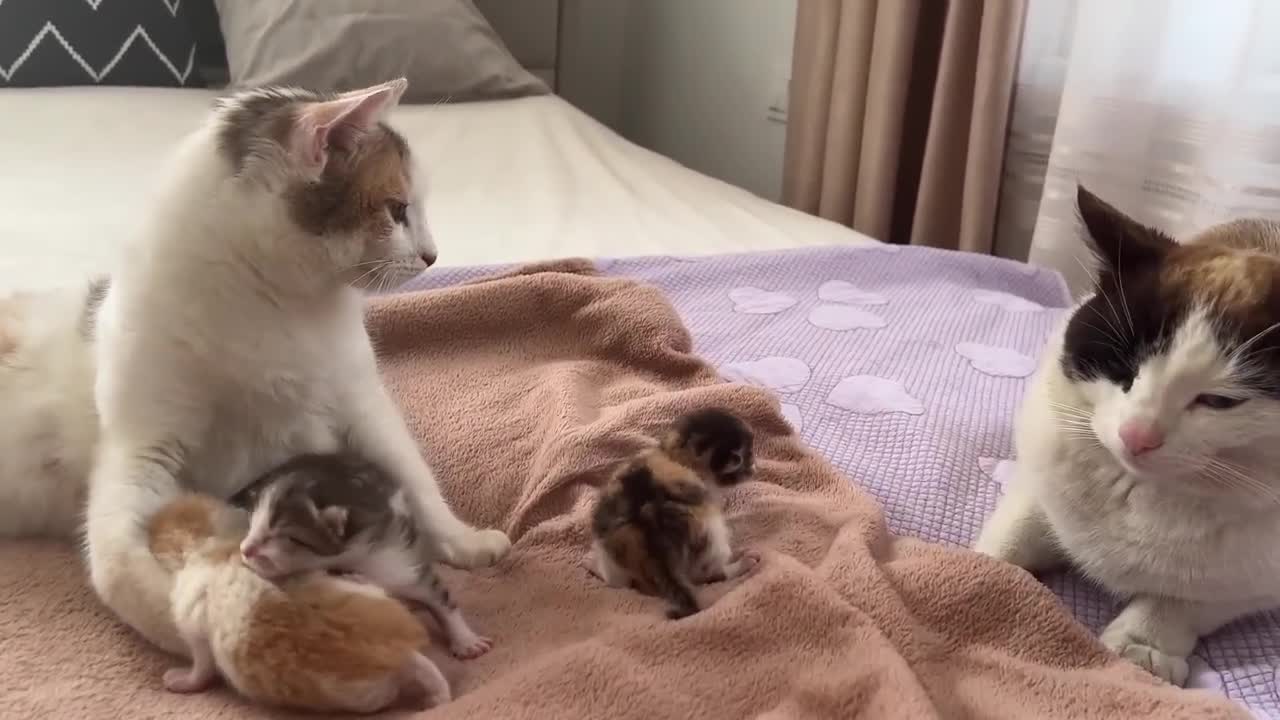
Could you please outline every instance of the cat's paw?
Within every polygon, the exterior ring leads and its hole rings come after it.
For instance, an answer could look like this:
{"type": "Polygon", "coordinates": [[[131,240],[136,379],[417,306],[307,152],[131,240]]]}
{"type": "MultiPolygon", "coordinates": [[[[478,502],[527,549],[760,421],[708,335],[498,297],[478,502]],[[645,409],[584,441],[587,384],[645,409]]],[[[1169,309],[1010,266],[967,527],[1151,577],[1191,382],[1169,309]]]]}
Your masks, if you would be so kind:
{"type": "Polygon", "coordinates": [[[742,567],[742,574],[748,574],[754,572],[760,565],[762,557],[759,552],[752,550],[746,550],[741,552],[738,561],[742,567]]]}
{"type": "Polygon", "coordinates": [[[1122,657],[1138,665],[1154,675],[1178,687],[1184,686],[1189,675],[1189,665],[1186,657],[1168,654],[1157,648],[1119,628],[1108,628],[1101,637],[1103,644],[1122,657]]]}
{"type": "Polygon", "coordinates": [[[454,567],[464,569],[473,569],[492,565],[506,555],[510,548],[511,543],[507,535],[500,530],[467,528],[441,541],[442,561],[454,567]]]}
{"type": "Polygon", "coordinates": [[[493,648],[493,642],[490,638],[473,633],[467,636],[452,639],[450,643],[450,652],[459,659],[468,660],[480,657],[493,648]]]}
{"type": "Polygon", "coordinates": [[[202,692],[212,684],[212,676],[199,673],[193,668],[174,667],[164,672],[163,679],[164,688],[170,692],[186,694],[202,692]]]}

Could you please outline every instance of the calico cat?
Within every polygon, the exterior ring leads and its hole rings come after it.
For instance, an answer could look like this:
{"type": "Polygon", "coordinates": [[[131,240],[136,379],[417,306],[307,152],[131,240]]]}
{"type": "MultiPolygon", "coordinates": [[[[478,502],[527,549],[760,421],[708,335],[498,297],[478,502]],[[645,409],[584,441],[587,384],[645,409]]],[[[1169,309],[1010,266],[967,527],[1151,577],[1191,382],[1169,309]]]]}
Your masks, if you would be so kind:
{"type": "Polygon", "coordinates": [[[1215,226],[1179,245],[1161,231],[1138,223],[1080,187],[1077,203],[1089,241],[1102,262],[1096,293],[1076,307],[1050,341],[1022,405],[1015,427],[1016,476],[976,541],[976,550],[1035,572],[1066,561],[1128,602],[1102,634],[1103,644],[1172,683],[1186,683],[1189,656],[1200,637],[1245,614],[1280,605],[1280,325],[1280,225],[1252,219],[1215,226]]]}
{"type": "Polygon", "coordinates": [[[474,632],[433,567],[432,560],[436,553],[410,511],[405,489],[380,468],[351,453],[302,454],[264,474],[232,498],[230,502],[251,512],[249,530],[240,546],[243,562],[265,578],[280,578],[302,571],[321,570],[359,575],[396,597],[424,604],[446,635],[453,655],[468,660],[489,651],[493,641],[474,632]]]}
{"type": "Polygon", "coordinates": [[[450,700],[450,686],[433,662],[420,652],[429,643],[425,631],[407,609],[376,586],[318,572],[304,572],[272,583],[243,564],[237,546],[243,533],[242,514],[206,495],[181,495],[158,511],[147,523],[148,547],[159,563],[175,575],[171,598],[171,615],[193,663],[166,671],[162,679],[167,690],[180,693],[202,692],[221,678],[247,698],[272,706],[322,712],[378,712],[406,699],[432,707],[450,700]]]}
{"type": "MultiPolygon", "coordinates": [[[[259,88],[234,93],[217,101],[205,124],[182,142],[140,232],[128,243],[96,319],[94,396],[101,431],[86,503],[86,550],[92,586],[108,608],[153,643],[177,653],[185,650],[166,609],[172,579],[146,551],[142,522],[186,487],[225,500],[244,483],[295,455],[348,448],[384,468],[407,489],[411,508],[431,534],[444,562],[464,567],[488,565],[507,552],[510,542],[502,531],[475,529],[454,515],[382,379],[364,322],[362,289],[388,287],[421,273],[437,256],[424,220],[421,177],[405,139],[384,122],[408,85],[404,79],[334,95],[285,88],[259,88]]],[[[3,483],[28,483],[28,478],[5,478],[3,483]]]]}
{"type": "Polygon", "coordinates": [[[693,584],[724,581],[744,575],[757,565],[759,557],[755,552],[732,553],[729,530],[722,513],[719,487],[736,485],[753,475],[753,435],[745,423],[727,411],[711,408],[682,417],[654,448],[646,449],[618,469],[606,483],[592,513],[593,561],[587,564],[592,573],[613,587],[633,587],[643,593],[661,596],[669,602],[668,618],[684,618],[699,610],[693,584]]]}

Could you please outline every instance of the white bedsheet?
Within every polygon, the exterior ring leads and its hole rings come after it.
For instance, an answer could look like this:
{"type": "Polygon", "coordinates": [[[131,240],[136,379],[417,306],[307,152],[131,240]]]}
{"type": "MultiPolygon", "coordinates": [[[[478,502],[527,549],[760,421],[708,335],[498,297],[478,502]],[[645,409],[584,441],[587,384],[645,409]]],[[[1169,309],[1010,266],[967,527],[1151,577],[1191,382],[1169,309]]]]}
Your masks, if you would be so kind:
{"type": "MultiPolygon", "coordinates": [[[[397,109],[391,122],[408,137],[428,176],[427,214],[445,266],[524,261],[576,255],[593,257],[659,254],[706,254],[874,241],[846,228],[776,205],[632,144],[556,96],[444,106],[407,106],[397,109]]],[[[199,123],[213,96],[209,91],[126,88],[0,90],[0,289],[60,285],[108,268],[117,246],[135,227],[148,202],[148,192],[175,141],[199,123]]]]}

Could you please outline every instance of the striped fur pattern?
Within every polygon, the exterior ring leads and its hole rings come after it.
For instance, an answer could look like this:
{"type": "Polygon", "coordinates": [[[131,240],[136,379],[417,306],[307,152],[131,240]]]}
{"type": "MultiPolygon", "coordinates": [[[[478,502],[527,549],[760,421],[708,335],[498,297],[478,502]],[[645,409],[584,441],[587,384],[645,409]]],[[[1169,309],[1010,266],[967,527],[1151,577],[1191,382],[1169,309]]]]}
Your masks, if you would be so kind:
{"type": "Polygon", "coordinates": [[[753,435],[745,423],[727,411],[712,407],[681,418],[656,447],[645,450],[619,468],[606,483],[593,512],[593,561],[587,565],[595,575],[613,587],[630,587],[642,593],[662,597],[669,603],[668,618],[680,619],[700,610],[694,585],[738,578],[753,569],[760,559],[754,552],[732,553],[728,526],[722,513],[720,487],[736,484],[750,477],[753,470],[753,435]]]}
{"type": "Polygon", "coordinates": [[[351,452],[298,455],[261,476],[232,498],[232,503],[251,511],[249,530],[240,548],[244,562],[264,577],[275,578],[316,569],[357,575],[403,599],[423,604],[445,632],[452,653],[461,658],[475,658],[489,650],[493,641],[473,631],[431,562],[437,551],[421,531],[405,489],[386,471],[351,452]]]}

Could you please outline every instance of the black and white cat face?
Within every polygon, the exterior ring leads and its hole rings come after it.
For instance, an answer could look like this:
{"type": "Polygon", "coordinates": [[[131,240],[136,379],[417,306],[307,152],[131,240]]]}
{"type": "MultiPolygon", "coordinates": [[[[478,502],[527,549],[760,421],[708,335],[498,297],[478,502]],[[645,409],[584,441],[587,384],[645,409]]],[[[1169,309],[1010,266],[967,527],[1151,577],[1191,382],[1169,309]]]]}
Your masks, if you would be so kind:
{"type": "Polygon", "coordinates": [[[382,121],[408,87],[404,79],[332,96],[290,88],[262,88],[236,93],[220,100],[214,112],[213,132],[221,167],[251,198],[237,200],[236,212],[257,214],[263,264],[269,268],[296,267],[306,276],[331,278],[362,288],[389,288],[401,284],[435,262],[436,250],[424,218],[421,183],[406,140],[382,121]]]}
{"type": "Polygon", "coordinates": [[[1097,293],[1074,312],[1065,332],[1061,367],[1082,402],[1075,406],[1055,407],[1064,431],[1099,442],[1120,465],[1136,477],[1168,482],[1183,481],[1204,492],[1259,490],[1259,483],[1269,482],[1250,467],[1271,453],[1280,461],[1280,256],[1268,251],[1273,228],[1267,224],[1236,223],[1210,231],[1181,246],[1160,231],[1140,225],[1082,188],[1078,192],[1079,212],[1101,262],[1097,293]],[[1256,234],[1259,242],[1240,240],[1256,234]]]}

